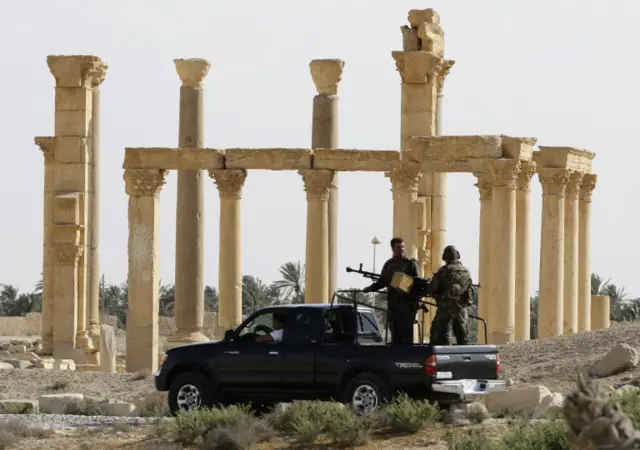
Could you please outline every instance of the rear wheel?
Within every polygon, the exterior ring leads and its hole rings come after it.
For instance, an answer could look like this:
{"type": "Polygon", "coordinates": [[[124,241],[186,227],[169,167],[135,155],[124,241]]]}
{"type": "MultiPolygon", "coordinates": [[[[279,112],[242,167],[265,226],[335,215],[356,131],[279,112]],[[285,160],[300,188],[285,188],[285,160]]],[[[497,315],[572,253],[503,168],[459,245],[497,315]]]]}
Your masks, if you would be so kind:
{"type": "Polygon", "coordinates": [[[351,407],[359,414],[367,414],[376,411],[380,406],[388,401],[390,397],[389,390],[386,384],[377,375],[368,372],[359,374],[354,377],[346,384],[343,395],[343,402],[351,407]]]}
{"type": "Polygon", "coordinates": [[[180,412],[190,412],[205,407],[212,407],[217,401],[216,391],[212,382],[199,372],[187,372],[179,375],[175,378],[170,387],[168,396],[169,408],[172,414],[176,415],[180,412]]]}

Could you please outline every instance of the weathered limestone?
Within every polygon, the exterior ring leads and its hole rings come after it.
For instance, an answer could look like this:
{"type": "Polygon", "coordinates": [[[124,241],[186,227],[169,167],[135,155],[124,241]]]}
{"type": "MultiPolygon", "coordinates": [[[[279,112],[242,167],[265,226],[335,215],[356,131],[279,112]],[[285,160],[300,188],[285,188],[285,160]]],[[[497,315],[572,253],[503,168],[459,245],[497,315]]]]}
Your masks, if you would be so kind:
{"type": "Polygon", "coordinates": [[[593,295],[591,299],[591,330],[595,330],[606,329],[610,327],[610,296],[605,296],[593,295]]]}
{"type": "Polygon", "coordinates": [[[541,236],[540,262],[539,308],[538,317],[538,338],[547,338],[561,335],[563,331],[563,317],[564,311],[563,304],[564,282],[564,201],[566,186],[569,180],[568,170],[559,168],[540,168],[539,173],[539,178],[542,185],[543,194],[541,236]]]}
{"type": "Polygon", "coordinates": [[[488,161],[487,166],[492,178],[492,213],[490,282],[488,312],[489,344],[505,344],[514,340],[515,323],[516,245],[516,183],[521,167],[520,161],[504,159],[488,161]]]}
{"type": "Polygon", "coordinates": [[[578,316],[579,314],[578,328],[579,332],[591,331],[591,299],[591,205],[592,193],[595,188],[597,180],[597,175],[593,174],[585,174],[582,180],[579,197],[579,258],[578,269],[579,273],[578,300],[578,316]]]}
{"type": "Polygon", "coordinates": [[[404,239],[407,256],[413,258],[417,259],[418,255],[415,210],[414,204],[417,199],[418,188],[422,175],[419,164],[411,161],[401,161],[395,165],[389,173],[389,177],[392,185],[392,189],[394,205],[394,210],[393,233],[395,237],[400,237],[404,239]]]}
{"type": "Polygon", "coordinates": [[[159,194],[165,182],[166,174],[165,170],[143,169],[126,169],[124,173],[125,188],[129,198],[128,212],[129,232],[128,253],[129,257],[128,278],[128,296],[129,300],[127,318],[126,371],[133,372],[145,369],[155,371],[158,366],[158,291],[159,277],[158,273],[159,231],[159,194]]]}
{"type": "Polygon", "coordinates": [[[571,172],[567,183],[564,210],[564,279],[563,296],[564,300],[563,315],[563,330],[564,334],[573,334],[579,330],[578,321],[579,257],[579,206],[578,201],[583,174],[579,172],[571,172]]]}
{"type": "Polygon", "coordinates": [[[238,326],[242,321],[242,281],[241,248],[241,207],[242,189],[246,180],[247,172],[243,170],[215,170],[208,173],[214,181],[219,191],[220,203],[219,267],[219,285],[218,330],[224,331],[238,326]]]}
{"type": "Polygon", "coordinates": [[[327,170],[302,170],[298,172],[303,179],[307,200],[307,215],[305,283],[305,303],[328,303],[330,299],[329,284],[328,213],[328,201],[334,177],[334,172],[327,170]]]}
{"type": "MultiPolygon", "coordinates": [[[[338,88],[344,66],[344,61],[337,59],[320,59],[311,61],[310,66],[311,74],[318,93],[314,98],[313,104],[312,149],[338,149],[338,88]]],[[[335,173],[328,201],[329,283],[329,293],[337,291],[338,265],[338,177],[335,173]]]]}
{"type": "MultiPolygon", "coordinates": [[[[204,312],[204,187],[201,170],[178,170],[177,199],[175,301],[174,313],[176,330],[166,343],[169,348],[187,343],[208,340],[202,332],[204,312]]],[[[204,139],[203,81],[209,71],[210,65],[205,59],[174,59],[177,72],[182,82],[180,90],[179,145],[184,152],[189,152],[189,148],[202,148],[204,139]]]]}
{"type": "Polygon", "coordinates": [[[83,228],[80,215],[80,193],[56,195],[54,202],[54,214],[53,247],[56,257],[53,274],[53,290],[54,294],[53,303],[55,307],[53,313],[54,324],[53,329],[53,356],[57,359],[64,359],[77,357],[76,345],[78,322],[78,262],[84,251],[81,238],[83,228]]]}
{"type": "Polygon", "coordinates": [[[117,344],[114,326],[104,325],[100,325],[100,357],[99,364],[101,372],[116,373],[116,362],[117,344]]]}
{"type": "MultiPolygon", "coordinates": [[[[478,181],[476,182],[480,195],[480,219],[479,242],[479,254],[478,283],[482,286],[478,291],[478,315],[486,320],[489,316],[489,308],[491,280],[491,250],[492,216],[492,182],[491,173],[474,173],[478,181]]],[[[478,336],[478,343],[486,344],[484,337],[484,330],[479,329],[478,336]]]]}
{"type": "Polygon", "coordinates": [[[517,180],[516,203],[516,265],[515,334],[515,341],[525,341],[530,339],[530,306],[531,302],[530,259],[530,185],[531,179],[536,170],[536,162],[523,162],[517,180]]]}

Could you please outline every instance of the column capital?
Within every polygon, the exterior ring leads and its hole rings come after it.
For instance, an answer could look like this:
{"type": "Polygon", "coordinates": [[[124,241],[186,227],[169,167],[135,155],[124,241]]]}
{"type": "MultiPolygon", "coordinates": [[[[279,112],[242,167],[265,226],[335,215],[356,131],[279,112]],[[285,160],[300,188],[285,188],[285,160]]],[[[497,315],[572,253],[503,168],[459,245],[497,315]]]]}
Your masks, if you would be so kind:
{"type": "Polygon", "coordinates": [[[341,80],[344,65],[344,61],[339,59],[317,59],[310,62],[310,70],[313,81],[319,94],[328,95],[337,95],[338,86],[341,80]]]}
{"type": "Polygon", "coordinates": [[[209,175],[214,181],[218,189],[221,200],[223,198],[240,200],[242,197],[242,189],[245,183],[248,171],[240,169],[228,169],[226,170],[209,170],[209,175]]]}
{"type": "Polygon", "coordinates": [[[478,188],[480,195],[480,201],[492,201],[492,179],[491,174],[486,172],[472,174],[477,178],[477,182],[473,185],[478,188]]]}
{"type": "Polygon", "coordinates": [[[167,171],[160,169],[125,169],[123,177],[125,184],[125,191],[129,196],[138,197],[158,197],[164,184],[166,179],[167,171]]]}
{"type": "Polygon", "coordinates": [[[564,197],[566,192],[566,188],[569,181],[570,171],[562,168],[541,168],[538,174],[542,187],[543,195],[555,195],[559,197],[564,197]]]}
{"type": "Polygon", "coordinates": [[[422,177],[421,166],[419,163],[410,161],[401,161],[390,170],[389,175],[392,185],[392,190],[394,194],[411,193],[417,193],[419,183],[422,177]]]}
{"type": "Polygon", "coordinates": [[[436,75],[437,93],[440,97],[442,94],[445,81],[450,72],[451,68],[454,66],[455,62],[454,60],[443,60],[441,65],[438,67],[436,75]]]}
{"type": "Polygon", "coordinates": [[[596,186],[597,180],[597,174],[584,174],[581,182],[580,191],[579,195],[581,200],[585,202],[591,202],[592,194],[596,186]]]}
{"type": "Polygon", "coordinates": [[[492,183],[492,187],[505,187],[512,190],[515,190],[517,186],[517,181],[521,167],[521,163],[519,160],[501,159],[487,161],[488,170],[491,176],[492,183]]]}
{"type": "Polygon", "coordinates": [[[430,84],[434,82],[434,78],[442,62],[442,58],[433,53],[424,51],[413,51],[409,52],[399,51],[393,51],[392,56],[395,61],[397,70],[400,74],[402,83],[409,84],[430,84]]]}
{"type": "Polygon", "coordinates": [[[56,81],[56,87],[77,87],[92,88],[93,77],[98,75],[100,66],[106,66],[99,57],[90,55],[49,55],[47,58],[47,63],[50,70],[56,81]]]}
{"type": "Polygon", "coordinates": [[[75,265],[83,254],[84,247],[80,245],[65,243],[55,244],[55,249],[56,259],[59,264],[64,265],[75,265]]]}
{"type": "Polygon", "coordinates": [[[566,194],[567,198],[574,200],[578,200],[581,189],[581,186],[584,175],[585,174],[581,172],[574,171],[569,173],[569,176],[566,189],[566,194]]]}
{"type": "Polygon", "coordinates": [[[182,82],[182,86],[201,87],[204,79],[207,75],[210,68],[210,64],[207,60],[199,58],[189,58],[187,59],[174,59],[174,63],[178,74],[182,82]]]}
{"type": "Polygon", "coordinates": [[[92,84],[92,89],[100,86],[104,80],[108,69],[108,65],[104,61],[100,61],[92,70],[91,74],[92,84]]]}
{"type": "Polygon", "coordinates": [[[517,190],[523,192],[530,192],[530,186],[531,180],[537,169],[537,164],[533,161],[529,161],[527,162],[521,162],[521,169],[518,175],[517,182],[517,190]]]}
{"type": "Polygon", "coordinates": [[[40,149],[43,152],[45,163],[53,163],[54,161],[55,137],[35,137],[34,140],[35,143],[40,149]]]}
{"type": "Polygon", "coordinates": [[[330,170],[318,169],[304,169],[298,171],[303,180],[304,185],[304,189],[307,195],[307,200],[320,199],[318,200],[327,201],[329,196],[330,190],[333,186],[335,172],[330,170]]]}

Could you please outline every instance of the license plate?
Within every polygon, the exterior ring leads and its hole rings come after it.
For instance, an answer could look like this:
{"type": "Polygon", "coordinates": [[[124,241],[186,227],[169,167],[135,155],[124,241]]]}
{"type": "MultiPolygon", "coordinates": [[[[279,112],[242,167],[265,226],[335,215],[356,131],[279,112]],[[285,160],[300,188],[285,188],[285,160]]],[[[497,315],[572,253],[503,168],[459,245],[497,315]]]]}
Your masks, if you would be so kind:
{"type": "Polygon", "coordinates": [[[452,372],[448,371],[450,372],[437,372],[436,377],[438,379],[451,379],[452,377],[452,372]]]}

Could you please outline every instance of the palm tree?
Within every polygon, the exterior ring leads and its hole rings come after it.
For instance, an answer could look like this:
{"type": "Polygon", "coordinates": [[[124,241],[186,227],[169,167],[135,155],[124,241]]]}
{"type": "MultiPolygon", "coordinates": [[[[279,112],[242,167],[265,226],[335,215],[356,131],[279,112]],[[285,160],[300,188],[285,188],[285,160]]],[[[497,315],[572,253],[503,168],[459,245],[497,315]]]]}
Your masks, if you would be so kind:
{"type": "Polygon", "coordinates": [[[161,279],[159,282],[158,298],[159,310],[159,316],[171,317],[174,313],[175,299],[175,285],[171,284],[163,285],[161,279]]]}
{"type": "Polygon", "coordinates": [[[2,284],[0,287],[0,315],[9,316],[23,316],[28,313],[41,311],[42,305],[42,296],[38,293],[19,293],[18,288],[7,284],[2,284]]]}
{"type": "Polygon", "coordinates": [[[282,265],[279,269],[282,279],[274,283],[274,286],[282,293],[284,301],[288,303],[304,303],[304,288],[305,270],[304,266],[298,261],[296,262],[288,262],[282,265]]]}
{"type": "Polygon", "coordinates": [[[636,320],[640,319],[640,305],[634,300],[627,299],[627,293],[624,287],[619,287],[611,283],[611,278],[605,281],[603,277],[596,273],[592,273],[591,278],[591,295],[598,295],[609,296],[610,300],[610,314],[611,320],[619,322],[624,321],[636,320]]]}
{"type": "Polygon", "coordinates": [[[243,314],[250,314],[259,309],[268,306],[272,304],[274,299],[271,297],[272,289],[269,285],[264,284],[261,280],[256,277],[248,275],[244,275],[242,278],[242,300],[243,314]]]}
{"type": "Polygon", "coordinates": [[[206,312],[218,312],[218,305],[219,299],[218,292],[216,288],[211,286],[205,286],[204,293],[204,301],[205,303],[204,308],[206,312]]]}
{"type": "Polygon", "coordinates": [[[538,316],[539,294],[538,290],[535,295],[530,297],[530,339],[538,339],[538,316]]]}

